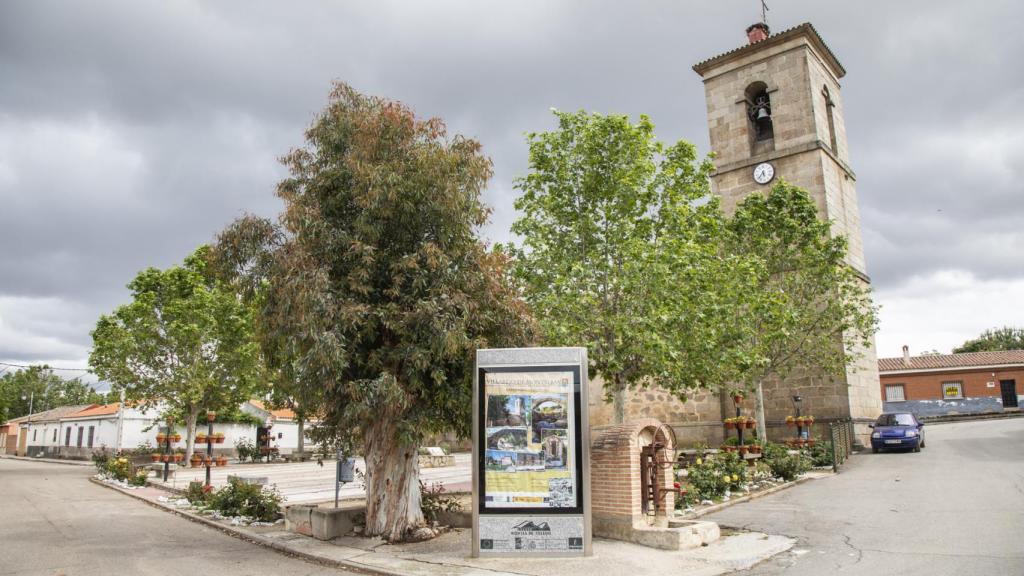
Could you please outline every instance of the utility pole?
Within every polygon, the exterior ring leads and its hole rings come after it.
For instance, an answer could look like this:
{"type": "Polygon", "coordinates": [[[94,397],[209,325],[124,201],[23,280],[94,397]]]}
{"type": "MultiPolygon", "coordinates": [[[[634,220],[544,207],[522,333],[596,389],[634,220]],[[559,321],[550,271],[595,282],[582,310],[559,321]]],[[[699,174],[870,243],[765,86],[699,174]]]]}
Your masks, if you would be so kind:
{"type": "Polygon", "coordinates": [[[116,447],[115,451],[120,453],[122,444],[123,424],[125,404],[125,392],[123,388],[120,392],[120,400],[118,414],[117,424],[116,447]]]}

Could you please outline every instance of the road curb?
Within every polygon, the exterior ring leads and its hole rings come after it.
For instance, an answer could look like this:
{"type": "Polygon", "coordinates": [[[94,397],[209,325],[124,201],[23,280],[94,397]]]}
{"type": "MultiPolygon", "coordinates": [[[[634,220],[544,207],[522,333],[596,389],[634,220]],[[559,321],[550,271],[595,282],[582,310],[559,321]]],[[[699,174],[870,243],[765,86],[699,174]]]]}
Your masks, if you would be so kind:
{"type": "Polygon", "coordinates": [[[132,492],[103,482],[93,477],[89,477],[89,482],[112,490],[143,502],[153,507],[176,515],[196,523],[205,525],[242,540],[271,549],[288,556],[297,557],[313,563],[330,567],[340,568],[357,573],[384,576],[405,576],[404,574],[373,567],[355,562],[328,558],[304,551],[295,549],[276,541],[240,530],[232,526],[222,524],[214,520],[155,502],[132,492]]]}
{"type": "Polygon", "coordinates": [[[762,497],[770,495],[809,481],[834,475],[834,473],[830,473],[826,476],[814,477],[803,477],[787,483],[769,488],[763,491],[747,495],[701,509],[680,517],[684,519],[688,519],[699,518],[722,510],[734,505],[741,504],[762,497]]]}
{"type": "Polygon", "coordinates": [[[81,466],[90,466],[93,464],[89,461],[81,460],[71,460],[43,458],[39,458],[5,455],[0,455],[0,459],[5,459],[17,461],[40,463],[81,466]]]}

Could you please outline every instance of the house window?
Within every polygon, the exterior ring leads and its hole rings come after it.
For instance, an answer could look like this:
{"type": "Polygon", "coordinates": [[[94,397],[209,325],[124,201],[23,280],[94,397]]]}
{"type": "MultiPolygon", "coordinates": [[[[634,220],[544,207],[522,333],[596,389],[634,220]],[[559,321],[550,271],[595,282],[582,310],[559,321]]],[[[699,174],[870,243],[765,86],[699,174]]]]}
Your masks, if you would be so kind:
{"type": "Polygon", "coordinates": [[[77,442],[76,447],[80,448],[81,446],[82,448],[83,441],[83,437],[85,429],[83,427],[79,427],[78,429],[77,438],[77,442]]]}
{"type": "Polygon", "coordinates": [[[885,394],[887,402],[897,402],[906,400],[905,393],[905,388],[904,384],[889,384],[885,386],[885,394]]]}
{"type": "Polygon", "coordinates": [[[943,399],[963,399],[962,386],[962,382],[957,381],[955,382],[943,382],[942,389],[943,399]]]}
{"type": "Polygon", "coordinates": [[[65,446],[70,446],[71,430],[70,425],[66,430],[65,446]]]}
{"type": "Polygon", "coordinates": [[[89,426],[88,431],[88,438],[87,445],[90,449],[91,448],[93,447],[94,437],[94,426],[89,426]]]}
{"type": "Polygon", "coordinates": [[[52,442],[56,443],[57,442],[58,430],[56,427],[53,431],[53,435],[52,442]]]}
{"type": "Polygon", "coordinates": [[[32,438],[33,442],[36,441],[38,430],[33,430],[33,436],[32,438]]]}

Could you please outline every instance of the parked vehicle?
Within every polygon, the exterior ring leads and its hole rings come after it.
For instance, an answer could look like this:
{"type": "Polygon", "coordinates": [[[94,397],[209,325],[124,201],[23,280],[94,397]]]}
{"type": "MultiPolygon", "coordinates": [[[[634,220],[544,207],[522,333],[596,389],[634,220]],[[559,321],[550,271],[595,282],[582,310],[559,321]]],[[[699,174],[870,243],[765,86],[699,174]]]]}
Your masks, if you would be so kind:
{"type": "Polygon", "coordinates": [[[877,454],[881,449],[895,448],[904,449],[911,449],[916,453],[925,447],[924,424],[919,421],[913,413],[887,413],[879,416],[874,424],[868,425],[874,430],[871,437],[872,451],[877,454]]]}

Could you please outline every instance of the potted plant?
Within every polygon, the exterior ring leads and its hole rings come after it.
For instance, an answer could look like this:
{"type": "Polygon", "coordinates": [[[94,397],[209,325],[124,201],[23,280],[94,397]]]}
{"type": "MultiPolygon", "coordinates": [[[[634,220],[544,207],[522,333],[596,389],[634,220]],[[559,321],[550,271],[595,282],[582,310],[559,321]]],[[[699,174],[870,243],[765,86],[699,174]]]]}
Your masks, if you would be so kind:
{"type": "Polygon", "coordinates": [[[159,432],[156,436],[157,444],[159,445],[164,444],[167,439],[167,434],[163,433],[164,432],[159,432]]]}
{"type": "Polygon", "coordinates": [[[208,467],[215,465],[214,464],[213,456],[207,455],[205,459],[205,465],[208,467]]]}
{"type": "Polygon", "coordinates": [[[795,417],[791,415],[786,417],[786,423],[787,427],[795,427],[796,425],[795,417]]]}
{"type": "Polygon", "coordinates": [[[226,466],[228,462],[228,458],[222,455],[217,457],[216,462],[217,466],[226,466]]]}
{"type": "Polygon", "coordinates": [[[201,465],[203,460],[201,455],[194,453],[190,460],[191,467],[197,468],[201,465]]]}
{"type": "Polygon", "coordinates": [[[762,450],[762,447],[758,444],[753,444],[749,446],[749,452],[752,454],[761,454],[762,450]]]}
{"type": "Polygon", "coordinates": [[[174,463],[181,463],[185,455],[179,452],[177,452],[172,455],[174,463]]]}
{"type": "Polygon", "coordinates": [[[195,442],[198,443],[206,443],[207,441],[207,436],[204,432],[200,432],[196,434],[195,442]]]}
{"type": "Polygon", "coordinates": [[[736,427],[736,422],[734,418],[728,418],[724,419],[724,424],[726,429],[735,429],[736,427]]]}
{"type": "Polygon", "coordinates": [[[159,462],[160,460],[160,455],[158,452],[154,452],[150,454],[151,460],[153,462],[159,462]]]}
{"type": "Polygon", "coordinates": [[[163,454],[161,457],[161,461],[165,463],[166,463],[170,462],[171,458],[172,457],[168,454],[163,454]]]}
{"type": "Polygon", "coordinates": [[[220,432],[217,432],[213,434],[212,439],[213,443],[218,444],[224,443],[225,437],[224,433],[220,432]]]}
{"type": "Polygon", "coordinates": [[[751,429],[755,428],[756,422],[757,421],[753,418],[746,418],[745,422],[744,422],[746,429],[751,429]]]}
{"type": "Polygon", "coordinates": [[[734,403],[738,404],[742,402],[744,400],[744,396],[742,392],[738,391],[733,391],[732,396],[734,403]]]}
{"type": "Polygon", "coordinates": [[[805,415],[804,420],[806,426],[810,426],[813,425],[814,421],[814,417],[812,416],[806,416],[805,415]]]}
{"type": "Polygon", "coordinates": [[[214,411],[207,411],[206,416],[208,422],[212,422],[215,420],[216,416],[216,412],[214,411]]]}
{"type": "Polygon", "coordinates": [[[738,451],[741,456],[745,456],[748,452],[748,446],[746,445],[742,445],[738,446],[738,451]]]}
{"type": "Polygon", "coordinates": [[[172,443],[176,443],[181,441],[181,434],[179,433],[174,433],[171,435],[169,435],[172,443]]]}

